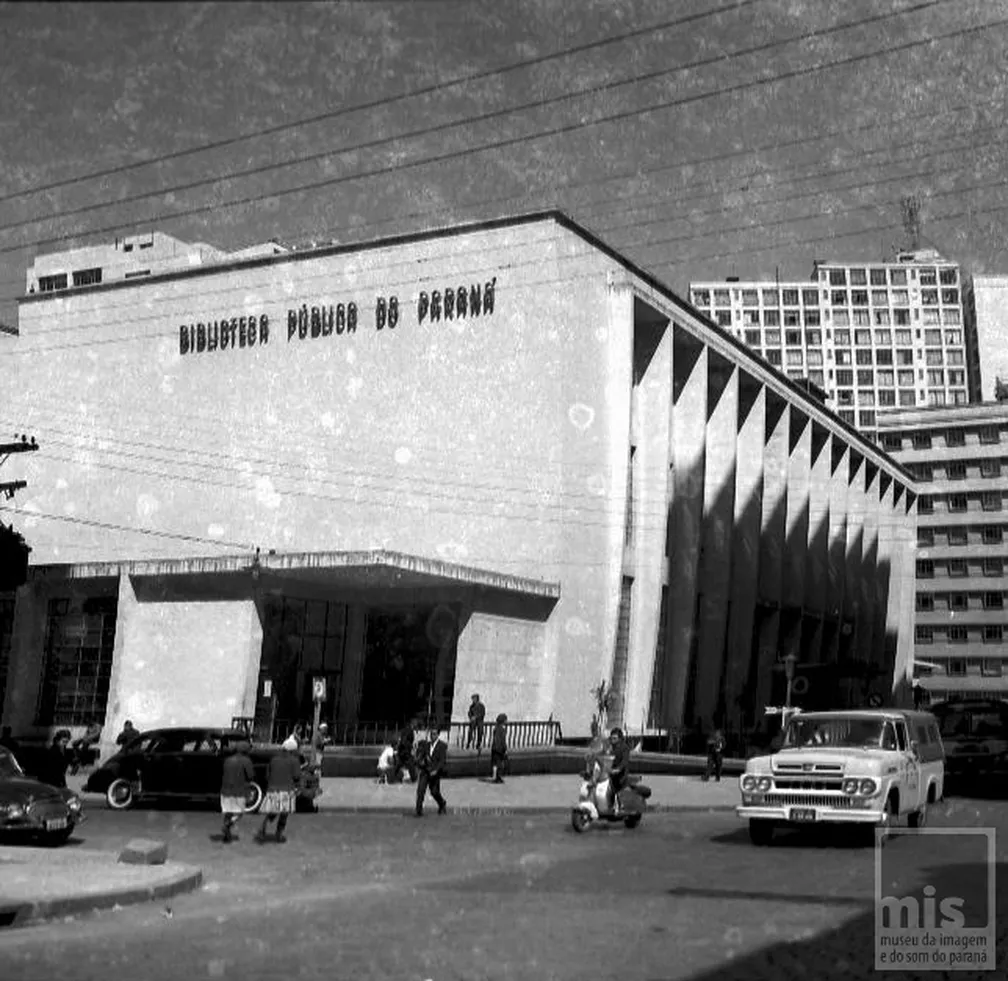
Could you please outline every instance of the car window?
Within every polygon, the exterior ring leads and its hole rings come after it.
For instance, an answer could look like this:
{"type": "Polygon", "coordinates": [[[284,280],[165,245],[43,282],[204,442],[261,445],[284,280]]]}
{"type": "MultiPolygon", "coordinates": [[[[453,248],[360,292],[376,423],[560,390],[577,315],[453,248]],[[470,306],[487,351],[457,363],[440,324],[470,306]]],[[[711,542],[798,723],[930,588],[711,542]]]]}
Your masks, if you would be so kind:
{"type": "Polygon", "coordinates": [[[220,752],[221,748],[221,742],[214,736],[207,734],[199,741],[198,751],[214,753],[220,752]]]}
{"type": "Polygon", "coordinates": [[[143,737],[130,743],[126,748],[131,753],[135,752],[146,753],[154,752],[161,741],[161,737],[152,735],[143,737]]]}
{"type": "Polygon", "coordinates": [[[886,722],[882,730],[881,745],[882,749],[887,750],[895,750],[897,747],[896,737],[893,729],[893,725],[890,722],[886,722]]]}
{"type": "Polygon", "coordinates": [[[902,721],[898,721],[895,727],[898,746],[900,751],[906,751],[908,748],[908,740],[905,725],[902,721]]]}
{"type": "Polygon", "coordinates": [[[919,746],[924,747],[930,745],[932,741],[928,725],[919,722],[916,727],[916,738],[919,746]]]}
{"type": "Polygon", "coordinates": [[[176,733],[165,733],[155,745],[152,751],[159,754],[164,753],[176,753],[186,751],[187,746],[190,751],[195,748],[195,741],[191,734],[187,732],[180,732],[176,733]]]}

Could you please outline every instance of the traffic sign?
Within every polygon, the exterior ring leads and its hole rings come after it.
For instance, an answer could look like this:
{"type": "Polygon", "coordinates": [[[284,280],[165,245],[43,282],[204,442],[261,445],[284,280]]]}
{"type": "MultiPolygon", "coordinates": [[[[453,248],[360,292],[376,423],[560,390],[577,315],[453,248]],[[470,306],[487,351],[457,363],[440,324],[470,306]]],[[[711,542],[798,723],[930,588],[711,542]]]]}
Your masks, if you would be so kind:
{"type": "Polygon", "coordinates": [[[313,680],[313,700],[316,702],[324,702],[326,699],[326,681],[325,677],[315,677],[313,680]]]}

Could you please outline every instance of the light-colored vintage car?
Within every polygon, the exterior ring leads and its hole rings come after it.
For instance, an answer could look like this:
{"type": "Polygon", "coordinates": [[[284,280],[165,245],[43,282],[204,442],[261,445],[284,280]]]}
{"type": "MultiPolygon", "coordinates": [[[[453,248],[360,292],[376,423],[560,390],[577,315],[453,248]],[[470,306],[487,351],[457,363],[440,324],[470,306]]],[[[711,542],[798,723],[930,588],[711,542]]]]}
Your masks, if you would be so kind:
{"type": "Polygon", "coordinates": [[[936,718],[928,713],[888,709],[802,713],[789,719],[779,752],[750,759],[739,783],[742,801],[736,813],[748,822],[751,840],[758,845],[770,844],[778,827],[805,827],[822,824],[860,825],[869,830],[874,841],[874,828],[885,829],[904,819],[911,828],[925,825],[929,805],[943,799],[945,756],[936,718]]]}

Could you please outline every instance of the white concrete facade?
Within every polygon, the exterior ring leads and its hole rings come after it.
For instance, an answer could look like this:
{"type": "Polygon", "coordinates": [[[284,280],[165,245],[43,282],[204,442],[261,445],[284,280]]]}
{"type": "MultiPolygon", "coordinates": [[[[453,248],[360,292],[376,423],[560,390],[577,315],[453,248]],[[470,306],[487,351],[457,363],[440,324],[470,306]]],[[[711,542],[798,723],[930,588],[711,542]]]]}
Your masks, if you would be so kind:
{"type": "MultiPolygon", "coordinates": [[[[368,244],[243,261],[24,300],[19,336],[8,358],[15,398],[5,413],[43,446],[24,467],[29,484],[21,523],[34,548],[31,582],[18,593],[4,718],[23,731],[79,722],[85,643],[69,639],[53,662],[53,609],[81,610],[80,632],[112,629],[108,607],[86,602],[103,596],[116,612],[112,658],[89,710],[113,729],[129,712],[137,725],[253,714],[263,693],[264,605],[271,595],[341,603],[343,661],[337,711],[346,718],[359,711],[367,619],[378,606],[448,606],[458,634],[435,658],[435,685],[453,687],[452,716],[463,719],[471,690],[513,720],[555,717],[568,735],[586,734],[593,711],[592,685],[611,680],[616,694],[613,716],[632,729],[751,724],[775,693],[781,652],[836,672],[883,662],[900,647],[911,615],[889,583],[887,542],[913,524],[915,494],[910,476],[817,401],[657,282],[561,215],[550,213],[368,244]],[[74,669],[64,702],[40,694],[74,669]]],[[[910,666],[895,653],[874,688],[887,696],[910,666]]],[[[852,685],[850,699],[864,700],[864,685],[852,685]]]]}

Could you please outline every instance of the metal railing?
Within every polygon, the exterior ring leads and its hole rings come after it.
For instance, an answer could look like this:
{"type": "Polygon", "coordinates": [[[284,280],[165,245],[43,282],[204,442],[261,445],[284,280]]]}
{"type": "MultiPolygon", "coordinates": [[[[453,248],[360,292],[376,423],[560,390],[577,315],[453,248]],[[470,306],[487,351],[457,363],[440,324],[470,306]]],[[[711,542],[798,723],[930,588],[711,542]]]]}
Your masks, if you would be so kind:
{"type": "MultiPolygon", "coordinates": [[[[329,723],[329,741],[338,746],[380,746],[397,743],[402,725],[389,722],[358,721],[350,723],[329,723]]],[[[506,722],[508,749],[553,746],[562,735],[561,724],[553,719],[506,722]]],[[[479,749],[488,752],[494,724],[484,721],[481,732],[464,722],[451,722],[448,728],[449,745],[461,749],[479,749]]],[[[311,721],[277,719],[274,723],[268,739],[263,741],[281,742],[295,732],[303,739],[309,738],[311,733],[311,721]]],[[[237,716],[231,719],[232,727],[255,735],[261,739],[264,734],[255,733],[254,721],[251,717],[237,716]]]]}

